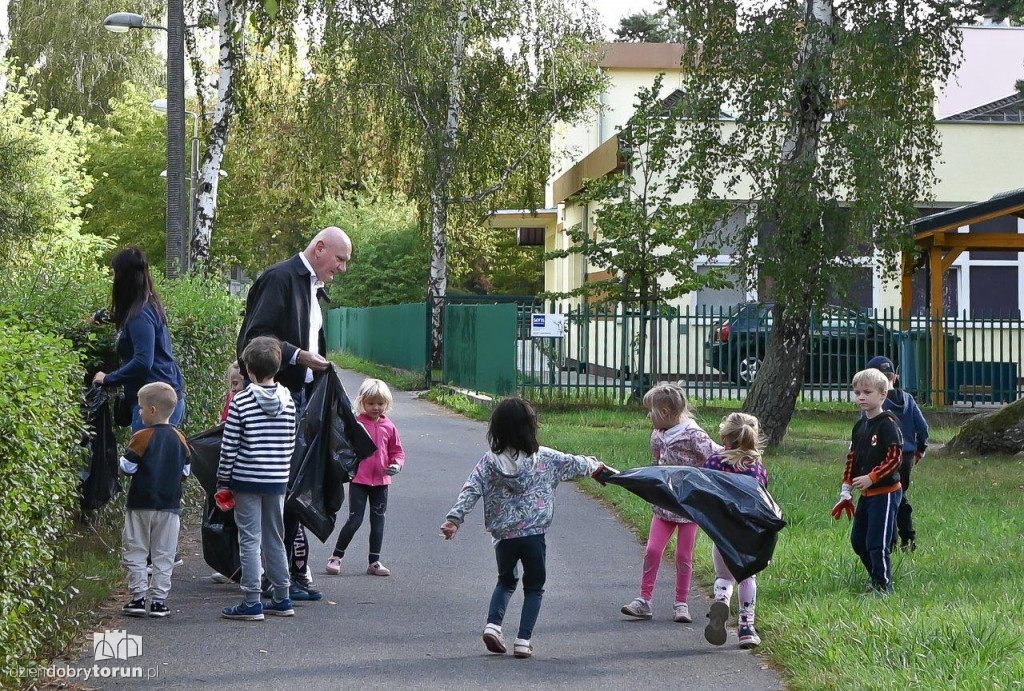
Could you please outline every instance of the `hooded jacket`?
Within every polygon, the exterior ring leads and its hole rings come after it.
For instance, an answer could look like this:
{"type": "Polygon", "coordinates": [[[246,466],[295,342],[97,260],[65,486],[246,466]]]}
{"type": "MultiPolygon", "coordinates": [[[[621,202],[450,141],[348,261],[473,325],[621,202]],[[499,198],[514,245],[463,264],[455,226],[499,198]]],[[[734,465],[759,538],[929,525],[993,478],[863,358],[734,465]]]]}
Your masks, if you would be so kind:
{"type": "MultiPolygon", "coordinates": [[[[650,443],[653,461],[653,465],[702,467],[711,456],[722,452],[723,448],[712,440],[708,434],[690,417],[686,420],[666,430],[655,429],[652,434],[650,443]]],[[[651,504],[654,515],[664,520],[677,523],[690,523],[690,520],[651,504]]]]}
{"type": "Polygon", "coordinates": [[[889,390],[887,397],[883,404],[883,410],[891,412],[896,416],[903,439],[902,448],[903,452],[915,452],[924,453],[927,447],[929,434],[929,427],[913,396],[903,390],[894,388],[889,390]]]}
{"type": "Polygon", "coordinates": [[[602,467],[595,457],[565,454],[547,447],[540,447],[537,453],[529,456],[511,453],[486,453],[469,476],[456,501],[446,518],[459,526],[482,496],[484,503],[484,526],[496,541],[545,533],[553,519],[555,489],[559,483],[591,475],[602,467]]]}
{"type": "Polygon", "coordinates": [[[364,427],[376,445],[377,449],[373,455],[364,459],[359,463],[358,470],[352,481],[354,483],[373,486],[388,485],[392,483],[392,477],[386,473],[389,464],[397,464],[404,467],[405,461],[405,454],[397,428],[389,418],[383,415],[376,421],[364,414],[359,414],[356,419],[364,427]]]}
{"type": "Polygon", "coordinates": [[[232,398],[224,428],[217,479],[218,486],[241,492],[261,494],[285,494],[295,442],[295,406],[289,391],[279,383],[266,387],[253,383],[232,398]]]}

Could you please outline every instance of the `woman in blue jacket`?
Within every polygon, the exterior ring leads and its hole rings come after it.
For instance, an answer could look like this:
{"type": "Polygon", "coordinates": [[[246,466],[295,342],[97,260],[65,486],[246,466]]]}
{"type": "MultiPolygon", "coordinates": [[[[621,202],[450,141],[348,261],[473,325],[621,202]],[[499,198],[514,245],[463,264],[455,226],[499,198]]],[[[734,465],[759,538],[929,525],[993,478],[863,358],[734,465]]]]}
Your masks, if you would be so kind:
{"type": "Polygon", "coordinates": [[[153,382],[164,382],[173,387],[178,397],[177,406],[169,421],[173,425],[179,428],[185,413],[184,380],[174,356],[164,308],[155,289],[145,253],[139,248],[129,247],[116,254],[111,262],[113,273],[112,301],[109,315],[102,311],[95,315],[95,321],[111,321],[117,329],[116,349],[122,365],[112,373],[97,372],[93,380],[95,384],[105,387],[123,386],[127,402],[132,406],[132,433],[145,427],[140,415],[137,394],[140,387],[153,382]]]}

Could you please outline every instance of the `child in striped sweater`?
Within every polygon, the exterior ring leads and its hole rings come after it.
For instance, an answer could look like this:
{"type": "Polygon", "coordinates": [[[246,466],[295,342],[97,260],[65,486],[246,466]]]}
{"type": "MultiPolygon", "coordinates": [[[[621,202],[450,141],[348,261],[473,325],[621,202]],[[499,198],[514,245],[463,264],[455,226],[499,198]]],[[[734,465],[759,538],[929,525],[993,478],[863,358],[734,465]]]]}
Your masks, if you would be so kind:
{"type": "Polygon", "coordinates": [[[264,620],[264,614],[291,617],[294,613],[289,595],[290,580],[284,540],[284,501],[295,442],[296,410],[289,391],[273,380],[281,364],[281,344],[275,337],[263,336],[252,339],[240,357],[253,383],[232,398],[223,434],[218,479],[218,504],[228,504],[233,498],[236,523],[238,527],[242,574],[241,582],[244,598],[242,604],[222,609],[223,618],[245,620],[264,620]],[[265,605],[261,601],[261,547],[266,563],[266,574],[273,589],[273,600],[265,605]]]}

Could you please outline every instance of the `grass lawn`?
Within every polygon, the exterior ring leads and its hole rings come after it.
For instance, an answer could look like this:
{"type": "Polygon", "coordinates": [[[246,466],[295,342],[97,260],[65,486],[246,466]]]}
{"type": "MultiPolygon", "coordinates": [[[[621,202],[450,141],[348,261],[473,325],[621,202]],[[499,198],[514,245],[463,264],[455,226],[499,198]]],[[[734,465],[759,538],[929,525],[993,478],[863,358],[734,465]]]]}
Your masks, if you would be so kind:
{"type": "MultiPolygon", "coordinates": [[[[759,576],[757,626],[765,642],[761,649],[793,689],[1024,689],[1024,538],[1024,461],[1017,459],[926,456],[915,470],[911,492],[919,547],[915,553],[894,555],[895,594],[888,598],[861,595],[869,577],[849,545],[849,521],[832,521],[829,511],[838,497],[850,430],[856,417],[851,413],[798,412],[783,446],[765,458],[771,477],[770,491],[785,510],[788,525],[781,535],[772,565],[759,576]]],[[[620,469],[649,463],[649,425],[640,410],[575,410],[540,408],[542,443],[562,450],[594,455],[620,469]]],[[[608,502],[645,541],[651,512],[645,503],[618,487],[601,487],[587,479],[586,489],[608,502]]],[[[697,580],[708,594],[714,578],[710,540],[701,535],[694,560],[697,580]]],[[[431,397],[483,420],[490,413],[474,404],[435,392],[431,397]]],[[[721,411],[698,414],[698,422],[716,437],[721,411]]],[[[671,606],[664,582],[654,605],[664,613],[671,606]]],[[[956,428],[939,426],[933,430],[933,441],[949,440],[956,428]]]]}

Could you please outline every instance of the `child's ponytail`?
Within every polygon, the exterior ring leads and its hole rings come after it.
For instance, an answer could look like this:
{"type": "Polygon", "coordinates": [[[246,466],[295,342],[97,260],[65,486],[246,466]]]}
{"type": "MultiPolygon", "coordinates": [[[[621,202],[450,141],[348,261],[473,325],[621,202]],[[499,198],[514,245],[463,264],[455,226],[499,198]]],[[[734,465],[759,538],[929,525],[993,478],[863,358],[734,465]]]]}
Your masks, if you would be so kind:
{"type": "Polygon", "coordinates": [[[724,462],[737,468],[748,468],[756,462],[761,460],[764,447],[764,442],[761,436],[759,423],[756,417],[742,413],[732,413],[725,418],[719,427],[721,438],[730,447],[721,453],[724,462]]]}

